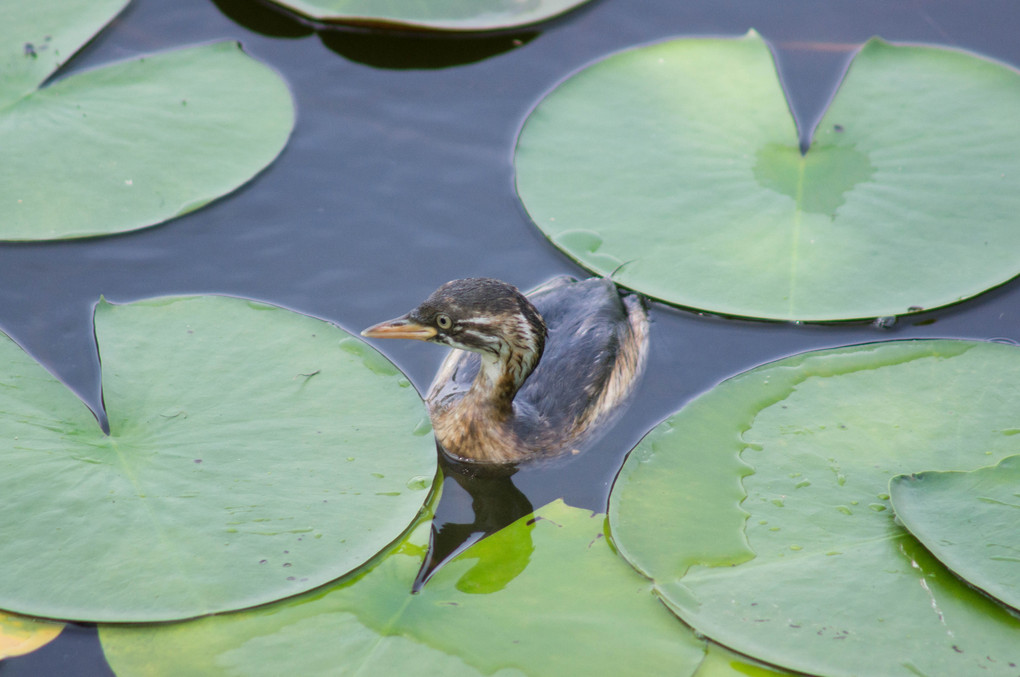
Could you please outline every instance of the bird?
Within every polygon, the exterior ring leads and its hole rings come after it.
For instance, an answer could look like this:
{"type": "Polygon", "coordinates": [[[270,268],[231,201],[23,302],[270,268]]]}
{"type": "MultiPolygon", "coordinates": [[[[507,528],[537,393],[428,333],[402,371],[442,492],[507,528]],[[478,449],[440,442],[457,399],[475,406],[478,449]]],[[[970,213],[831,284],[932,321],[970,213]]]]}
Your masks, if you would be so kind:
{"type": "Polygon", "coordinates": [[[412,311],[361,331],[364,337],[414,339],[452,347],[439,369],[425,399],[440,449],[457,462],[472,464],[513,465],[579,451],[583,443],[593,441],[595,431],[604,431],[628,400],[647,362],[649,323],[645,302],[639,295],[621,291],[610,278],[578,279],[560,275],[525,295],[512,285],[493,278],[468,278],[445,282],[412,311]]]}

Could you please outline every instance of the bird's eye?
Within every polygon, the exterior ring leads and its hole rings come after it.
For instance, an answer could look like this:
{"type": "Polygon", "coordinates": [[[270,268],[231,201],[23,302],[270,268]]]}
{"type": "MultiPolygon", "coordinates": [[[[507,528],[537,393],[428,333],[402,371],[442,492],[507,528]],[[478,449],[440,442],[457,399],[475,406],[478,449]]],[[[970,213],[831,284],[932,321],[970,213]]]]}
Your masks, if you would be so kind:
{"type": "Polygon", "coordinates": [[[444,314],[438,314],[435,319],[437,326],[441,329],[449,329],[452,325],[452,320],[448,315],[444,314]]]}

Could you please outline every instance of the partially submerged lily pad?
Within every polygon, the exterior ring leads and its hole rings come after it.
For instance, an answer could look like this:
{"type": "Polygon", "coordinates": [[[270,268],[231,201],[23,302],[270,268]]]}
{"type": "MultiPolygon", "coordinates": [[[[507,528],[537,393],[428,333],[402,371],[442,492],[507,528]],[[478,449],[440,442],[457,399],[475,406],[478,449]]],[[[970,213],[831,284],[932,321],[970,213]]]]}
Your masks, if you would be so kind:
{"type": "Polygon", "coordinates": [[[0,168],[0,241],[71,238],[117,233],[153,225],[196,209],[240,186],[268,165],[284,147],[294,122],[293,104],[287,86],[275,72],[245,55],[236,43],[224,42],[149,56],[70,75],[42,86],[43,82],[126,3],[122,1],[95,3],[88,0],[42,0],[8,5],[0,31],[0,54],[6,67],[0,83],[0,145],[4,149],[0,168]]]}
{"type": "Polygon", "coordinates": [[[800,154],[797,134],[769,48],[753,31],[742,39],[682,39],[641,47],[609,57],[567,79],[536,107],[520,132],[515,158],[518,194],[535,223],[563,251],[589,269],[665,302],[731,315],[794,320],[842,320],[894,315],[955,303],[1007,281],[1020,273],[1015,253],[1020,247],[1020,72],[968,53],[928,47],[896,46],[871,39],[855,57],[805,156],[800,154]]]}
{"type": "Polygon", "coordinates": [[[276,3],[308,18],[318,21],[403,29],[452,31],[488,31],[519,27],[547,20],[583,4],[589,0],[535,0],[527,3],[516,0],[431,0],[423,3],[417,0],[271,0],[276,3]]]}
{"type": "Polygon", "coordinates": [[[32,652],[47,644],[57,637],[63,629],[64,624],[47,621],[41,621],[22,617],[0,612],[0,661],[6,658],[24,655],[32,652]]]}
{"type": "Polygon", "coordinates": [[[701,661],[705,646],[650,595],[650,582],[635,573],[611,551],[603,538],[604,516],[569,507],[558,500],[464,551],[437,573],[417,595],[409,592],[424,555],[429,525],[423,524],[368,572],[355,575],[321,591],[259,609],[164,626],[101,626],[99,635],[107,658],[119,677],[173,675],[381,675],[414,674],[473,676],[481,675],[656,674],[691,675],[701,661]]]}
{"type": "Polygon", "coordinates": [[[1020,456],[1012,456],[993,466],[966,472],[925,472],[894,477],[890,484],[891,501],[897,517],[913,535],[947,567],[969,583],[1020,611],[1020,456]]]}
{"type": "Polygon", "coordinates": [[[777,677],[792,676],[793,674],[775,667],[765,665],[747,657],[737,654],[714,642],[707,642],[707,650],[705,656],[698,670],[693,677],[777,677]]]}
{"type": "Polygon", "coordinates": [[[705,635],[744,654],[793,670],[817,675],[1015,674],[1020,661],[1020,619],[956,579],[895,521],[887,492],[890,477],[923,468],[961,471],[986,466],[1020,450],[1015,405],[1020,399],[1020,347],[993,343],[933,340],[881,343],[801,354],[760,367],[722,383],[656,427],[631,453],[613,489],[610,504],[611,534],[622,555],[655,581],[657,592],[680,617],[705,635]]]}
{"type": "Polygon", "coordinates": [[[154,621],[184,618],[261,604],[324,584],[363,564],[400,535],[420,512],[436,469],[435,447],[424,405],[408,381],[374,349],[332,324],[271,306],[224,297],[194,297],[112,305],[102,301],[96,311],[96,333],[102,365],[103,396],[111,431],[104,435],[89,409],[15,344],[0,334],[0,493],[0,559],[5,566],[0,582],[0,608],[35,616],[91,621],[154,621]]]}

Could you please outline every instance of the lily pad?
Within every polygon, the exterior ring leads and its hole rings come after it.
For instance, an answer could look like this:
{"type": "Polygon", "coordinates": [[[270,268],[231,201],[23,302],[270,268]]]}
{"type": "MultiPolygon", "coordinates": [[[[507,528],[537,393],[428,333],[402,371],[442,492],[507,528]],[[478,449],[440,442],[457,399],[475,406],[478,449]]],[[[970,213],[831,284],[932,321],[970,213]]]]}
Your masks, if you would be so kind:
{"type": "Polygon", "coordinates": [[[28,654],[47,644],[57,637],[63,629],[64,624],[47,621],[41,621],[17,616],[0,612],[0,661],[6,658],[28,654]]]}
{"type": "Polygon", "coordinates": [[[9,5],[0,32],[0,52],[5,68],[0,84],[0,145],[5,149],[0,167],[0,240],[25,240],[71,238],[119,233],[153,225],[194,210],[239,187],[268,165],[284,147],[294,123],[294,108],[287,86],[274,71],[245,55],[235,42],[218,43],[144,57],[64,77],[42,87],[43,82],[125,4],[121,2],[44,0],[9,5]]]}
{"type": "Polygon", "coordinates": [[[1020,455],[1002,460],[997,466],[981,468],[970,472],[925,472],[894,477],[890,484],[891,501],[897,517],[913,535],[946,566],[969,583],[1015,609],[1020,610],[1020,455]]]}
{"type": "Polygon", "coordinates": [[[680,39],[618,53],[572,76],[543,99],[527,119],[518,139],[515,160],[518,192],[531,218],[553,243],[585,267],[665,302],[729,315],[792,320],[845,320],[902,314],[961,301],[1020,274],[1015,253],[1020,247],[1020,73],[1006,66],[963,52],[919,46],[894,46],[873,38],[857,53],[806,154],[800,154],[797,132],[767,44],[753,31],[741,39],[680,39]]]}
{"type": "Polygon", "coordinates": [[[487,31],[519,27],[547,20],[585,3],[589,0],[535,0],[531,2],[516,0],[432,0],[425,2],[414,0],[271,0],[276,3],[308,18],[318,21],[403,29],[453,31],[487,31]]]}
{"type": "Polygon", "coordinates": [[[776,677],[791,676],[794,674],[774,667],[762,664],[747,657],[735,653],[720,645],[713,642],[708,642],[705,656],[698,670],[693,677],[776,677]]]}
{"type": "Polygon", "coordinates": [[[368,572],[356,574],[326,589],[260,609],[166,626],[101,626],[99,635],[107,658],[118,677],[173,675],[383,675],[412,674],[447,675],[692,674],[702,659],[705,646],[650,595],[650,583],[617,558],[604,539],[604,518],[556,501],[471,547],[437,572],[417,595],[409,592],[425,553],[429,525],[423,524],[368,572]]]}
{"type": "Polygon", "coordinates": [[[40,83],[44,81],[129,4],[129,0],[40,0],[6,7],[4,20],[0,25],[0,71],[3,75],[0,86],[0,110],[35,91],[40,83]]]}
{"type": "Polygon", "coordinates": [[[890,477],[922,468],[959,471],[984,467],[1019,451],[1015,404],[1020,398],[1020,348],[1004,344],[946,340],[888,342],[806,353],[765,365],[725,381],[659,425],[632,451],[612,491],[609,514],[612,537],[622,555],[655,581],[658,594],[683,619],[705,635],[741,653],[790,670],[819,675],[1015,674],[1020,663],[1020,619],[955,578],[895,521],[887,492],[890,477]]]}
{"type": "Polygon", "coordinates": [[[398,537],[420,512],[436,469],[434,440],[423,403],[408,381],[374,349],[332,324],[271,306],[224,297],[192,297],[116,305],[100,302],[95,319],[110,433],[105,435],[87,407],[11,341],[0,334],[0,481],[0,563],[0,608],[34,616],[89,621],[153,621],[179,619],[266,603],[324,584],[360,566],[398,537]]]}

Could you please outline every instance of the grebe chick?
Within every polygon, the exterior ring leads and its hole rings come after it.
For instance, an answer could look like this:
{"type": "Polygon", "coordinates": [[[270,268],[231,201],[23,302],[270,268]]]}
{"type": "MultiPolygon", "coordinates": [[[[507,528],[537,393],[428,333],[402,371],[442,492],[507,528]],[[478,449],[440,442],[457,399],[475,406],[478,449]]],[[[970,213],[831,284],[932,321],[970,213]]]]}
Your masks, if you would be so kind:
{"type": "Polygon", "coordinates": [[[402,316],[366,329],[361,335],[372,338],[409,338],[455,347],[442,364],[426,397],[436,436],[445,453],[461,461],[506,464],[571,451],[610,421],[631,392],[644,367],[648,340],[648,317],[639,296],[621,293],[610,279],[596,278],[580,281],[564,276],[543,285],[525,296],[510,284],[487,278],[456,279],[441,286],[419,306],[402,316]]]}

